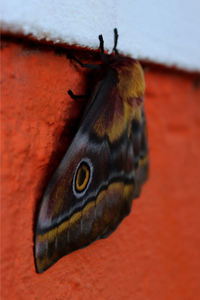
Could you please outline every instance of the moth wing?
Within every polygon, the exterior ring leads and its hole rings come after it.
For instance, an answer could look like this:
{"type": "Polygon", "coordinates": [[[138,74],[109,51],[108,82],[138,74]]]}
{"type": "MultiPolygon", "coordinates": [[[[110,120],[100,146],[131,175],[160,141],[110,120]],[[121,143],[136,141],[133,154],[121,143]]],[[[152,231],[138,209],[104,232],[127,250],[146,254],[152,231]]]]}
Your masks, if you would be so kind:
{"type": "Polygon", "coordinates": [[[139,108],[141,115],[140,120],[126,119],[123,100],[119,97],[116,85],[117,80],[112,74],[108,74],[93,96],[89,106],[79,129],[64,157],[46,189],[41,203],[35,235],[35,259],[37,271],[42,272],[48,268],[63,256],[73,251],[86,246],[97,239],[105,237],[110,234],[130,211],[133,198],[138,196],[141,185],[145,179],[148,167],[146,149],[145,118],[143,114],[143,104],[139,108]],[[145,150],[146,163],[142,163],[143,150],[145,150]],[[138,127],[136,131],[136,123],[138,123],[138,127]]]}

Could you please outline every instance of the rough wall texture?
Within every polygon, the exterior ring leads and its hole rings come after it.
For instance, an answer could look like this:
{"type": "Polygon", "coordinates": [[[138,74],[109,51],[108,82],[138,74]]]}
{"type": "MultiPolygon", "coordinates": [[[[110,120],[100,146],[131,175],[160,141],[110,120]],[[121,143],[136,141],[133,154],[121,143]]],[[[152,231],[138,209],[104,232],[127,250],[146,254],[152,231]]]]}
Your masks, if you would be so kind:
{"type": "Polygon", "coordinates": [[[62,54],[58,55],[50,48],[45,50],[38,47],[26,47],[19,43],[8,41],[2,45],[1,112],[1,136],[2,162],[1,173],[2,177],[1,204],[1,245],[2,299],[53,299],[136,299],[170,299],[200,299],[200,203],[199,198],[200,174],[200,85],[197,77],[160,68],[150,68],[146,70],[146,106],[150,147],[151,169],[149,180],[144,187],[140,198],[135,200],[132,212],[108,239],[99,241],[84,249],[73,253],[63,258],[47,271],[40,275],[35,272],[33,253],[33,230],[35,213],[45,185],[62,156],[70,139],[70,133],[74,128],[74,122],[80,115],[81,104],[71,100],[67,93],[69,87],[77,94],[83,94],[85,87],[85,72],[68,60],[62,54]]]}

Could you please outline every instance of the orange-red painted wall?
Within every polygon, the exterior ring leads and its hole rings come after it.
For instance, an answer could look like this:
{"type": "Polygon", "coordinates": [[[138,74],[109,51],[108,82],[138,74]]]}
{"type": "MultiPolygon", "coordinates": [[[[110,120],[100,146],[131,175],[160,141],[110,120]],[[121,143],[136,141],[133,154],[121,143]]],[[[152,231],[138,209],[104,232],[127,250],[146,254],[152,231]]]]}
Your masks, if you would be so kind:
{"type": "Polygon", "coordinates": [[[73,253],[63,258],[47,271],[39,275],[35,270],[33,252],[33,230],[35,213],[46,183],[65,151],[74,127],[74,121],[81,116],[80,104],[71,100],[66,91],[71,88],[76,94],[84,94],[86,72],[65,58],[64,54],[56,55],[51,48],[30,47],[9,40],[2,44],[1,97],[1,149],[3,153],[1,171],[2,178],[1,201],[1,249],[2,299],[12,300],[33,299],[46,299],[50,300],[61,299],[102,299],[167,300],[200,299],[200,153],[200,81],[196,76],[162,68],[149,67],[146,71],[146,107],[149,138],[151,170],[149,179],[143,189],[141,197],[134,201],[132,212],[108,239],[98,241],[86,248],[73,253]]]}

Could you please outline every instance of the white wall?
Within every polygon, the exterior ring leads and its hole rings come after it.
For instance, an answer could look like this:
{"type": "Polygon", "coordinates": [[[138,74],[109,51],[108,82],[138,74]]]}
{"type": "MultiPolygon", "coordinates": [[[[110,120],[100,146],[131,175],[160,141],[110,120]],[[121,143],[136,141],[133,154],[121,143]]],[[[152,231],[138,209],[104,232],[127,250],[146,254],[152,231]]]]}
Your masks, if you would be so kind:
{"type": "Polygon", "coordinates": [[[22,32],[26,34],[32,33],[37,39],[44,38],[57,42],[75,43],[93,48],[98,47],[98,36],[101,32],[104,37],[106,49],[111,49],[113,45],[113,28],[117,26],[120,36],[118,48],[126,54],[130,54],[134,57],[145,59],[169,65],[175,65],[180,68],[191,70],[200,70],[200,0],[101,0],[76,0],[72,1],[68,0],[2,0],[1,7],[1,27],[5,30],[9,30],[13,32],[22,32]]]}

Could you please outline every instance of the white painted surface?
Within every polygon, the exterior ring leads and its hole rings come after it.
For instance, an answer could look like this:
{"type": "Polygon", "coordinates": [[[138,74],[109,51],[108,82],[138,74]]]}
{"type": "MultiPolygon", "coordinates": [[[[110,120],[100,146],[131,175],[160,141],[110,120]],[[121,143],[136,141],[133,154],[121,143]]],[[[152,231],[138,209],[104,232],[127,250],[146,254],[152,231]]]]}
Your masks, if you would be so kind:
{"type": "Polygon", "coordinates": [[[126,54],[130,54],[134,57],[142,59],[146,59],[168,65],[175,65],[180,68],[191,70],[200,70],[200,0],[112,0],[46,0],[2,0],[1,7],[1,25],[4,30],[8,29],[12,32],[22,32],[25,34],[32,34],[38,39],[44,38],[56,42],[64,42],[70,44],[75,43],[79,45],[94,48],[98,48],[98,35],[102,32],[105,42],[105,48],[112,49],[113,45],[113,28],[117,26],[120,36],[118,46],[119,50],[126,54]]]}

